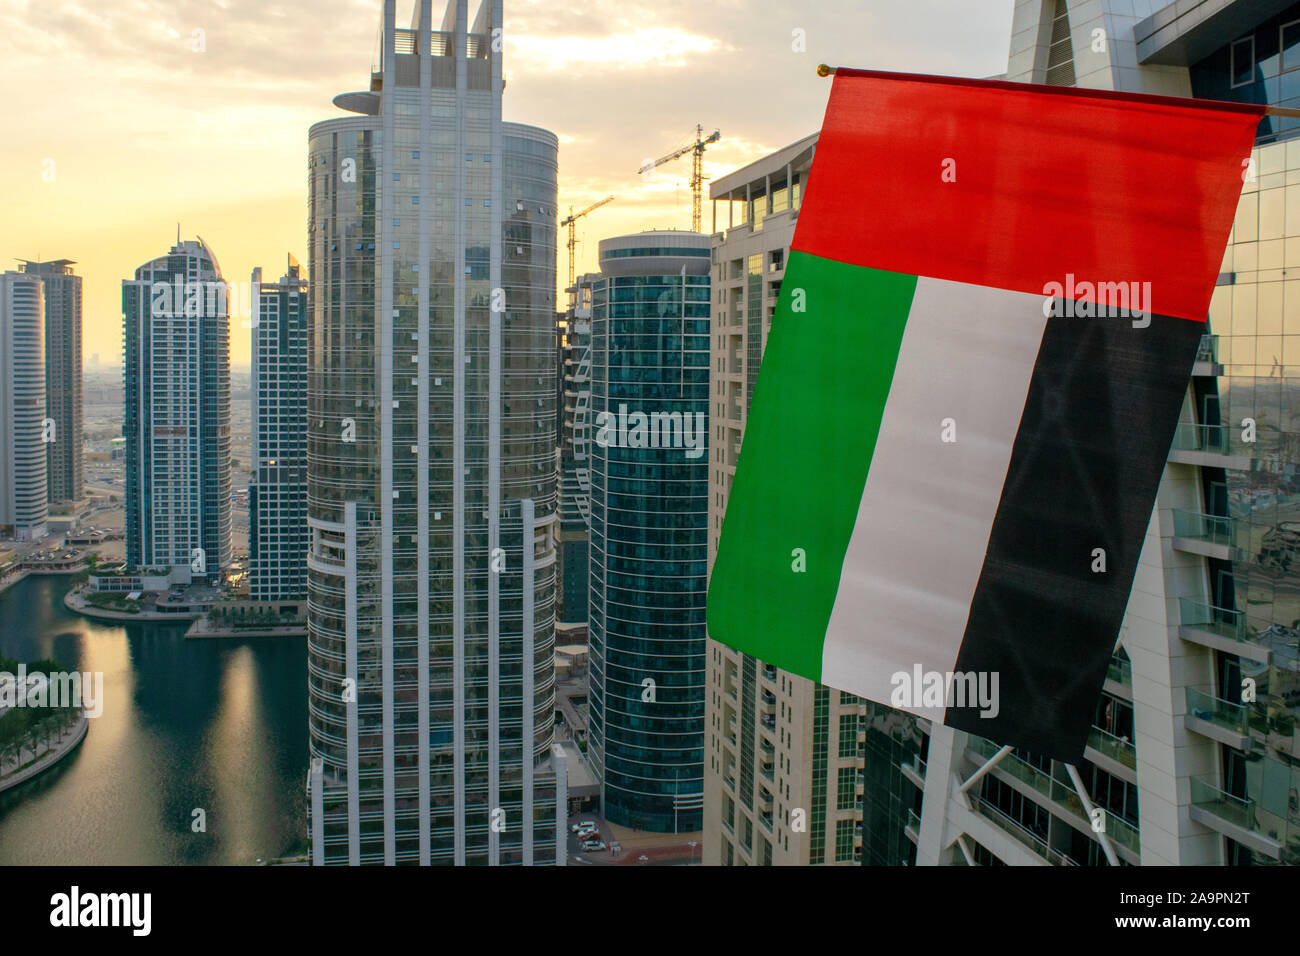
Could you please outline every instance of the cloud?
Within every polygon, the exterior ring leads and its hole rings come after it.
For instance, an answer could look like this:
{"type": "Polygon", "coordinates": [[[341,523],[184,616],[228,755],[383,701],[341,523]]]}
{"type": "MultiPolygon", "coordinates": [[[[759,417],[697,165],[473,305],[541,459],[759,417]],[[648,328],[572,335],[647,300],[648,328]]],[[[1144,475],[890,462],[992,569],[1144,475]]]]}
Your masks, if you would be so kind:
{"type": "Polygon", "coordinates": [[[507,38],[506,53],[525,70],[536,68],[552,71],[568,69],[582,73],[600,69],[685,68],[695,55],[707,54],[724,48],[719,40],[673,28],[656,27],[629,32],[592,36],[564,36],[512,35],[507,38]]]}

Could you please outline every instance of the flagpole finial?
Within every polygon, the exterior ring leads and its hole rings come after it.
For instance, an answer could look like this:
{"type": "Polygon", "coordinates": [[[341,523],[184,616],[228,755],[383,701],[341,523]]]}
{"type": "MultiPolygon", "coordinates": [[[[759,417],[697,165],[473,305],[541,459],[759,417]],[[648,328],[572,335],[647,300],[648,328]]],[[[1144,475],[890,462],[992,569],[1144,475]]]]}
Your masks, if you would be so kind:
{"type": "Polygon", "coordinates": [[[834,74],[837,70],[835,68],[823,63],[824,64],[819,64],[816,70],[818,76],[823,77],[834,74]]]}

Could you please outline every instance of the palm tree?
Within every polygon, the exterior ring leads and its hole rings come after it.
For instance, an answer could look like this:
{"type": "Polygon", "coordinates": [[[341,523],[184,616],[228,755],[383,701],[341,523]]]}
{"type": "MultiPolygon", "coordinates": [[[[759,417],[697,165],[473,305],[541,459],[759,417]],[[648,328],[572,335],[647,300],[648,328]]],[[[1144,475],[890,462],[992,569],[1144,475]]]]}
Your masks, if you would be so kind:
{"type": "Polygon", "coordinates": [[[6,762],[12,759],[15,763],[15,771],[17,768],[17,762],[19,758],[19,745],[17,740],[10,740],[0,745],[0,773],[3,773],[3,768],[6,762]]]}

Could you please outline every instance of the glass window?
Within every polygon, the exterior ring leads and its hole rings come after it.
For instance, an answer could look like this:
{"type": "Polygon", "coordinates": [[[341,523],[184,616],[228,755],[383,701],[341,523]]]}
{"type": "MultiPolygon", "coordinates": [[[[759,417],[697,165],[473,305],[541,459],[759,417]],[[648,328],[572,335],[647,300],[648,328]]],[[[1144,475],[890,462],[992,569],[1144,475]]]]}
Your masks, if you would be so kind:
{"type": "Polygon", "coordinates": [[[1281,68],[1283,72],[1300,68],[1300,19],[1281,25],[1281,45],[1282,61],[1281,68]]]}
{"type": "Polygon", "coordinates": [[[1252,81],[1254,72],[1254,37],[1250,36],[1233,42],[1231,49],[1231,64],[1232,84],[1233,88],[1245,85],[1252,81]]]}
{"type": "Polygon", "coordinates": [[[840,820],[836,822],[835,835],[835,856],[836,862],[849,862],[853,857],[854,831],[855,822],[851,820],[840,820]]]}

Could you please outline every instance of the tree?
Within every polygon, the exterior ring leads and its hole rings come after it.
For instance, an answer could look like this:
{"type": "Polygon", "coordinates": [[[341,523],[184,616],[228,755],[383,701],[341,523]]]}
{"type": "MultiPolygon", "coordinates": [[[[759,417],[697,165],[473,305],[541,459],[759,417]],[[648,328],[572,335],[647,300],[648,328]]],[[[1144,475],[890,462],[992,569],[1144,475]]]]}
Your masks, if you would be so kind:
{"type": "Polygon", "coordinates": [[[3,774],[3,769],[6,763],[13,761],[15,765],[14,769],[17,770],[17,762],[19,758],[19,746],[17,740],[10,740],[0,743],[0,774],[3,774]]]}

